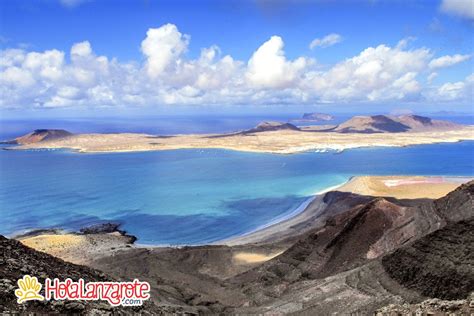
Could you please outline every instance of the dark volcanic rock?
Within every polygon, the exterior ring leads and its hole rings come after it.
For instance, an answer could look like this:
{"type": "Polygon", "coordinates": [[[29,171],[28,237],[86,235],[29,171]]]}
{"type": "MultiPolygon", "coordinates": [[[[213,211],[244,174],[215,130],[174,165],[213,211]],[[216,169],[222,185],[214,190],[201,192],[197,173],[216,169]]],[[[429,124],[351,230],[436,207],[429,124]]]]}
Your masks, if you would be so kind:
{"type": "Polygon", "coordinates": [[[464,184],[444,197],[436,200],[434,203],[434,207],[441,216],[448,222],[456,222],[461,220],[473,218],[474,216],[473,193],[474,195],[474,181],[464,184]]]}
{"type": "Polygon", "coordinates": [[[80,229],[80,232],[84,234],[91,234],[106,233],[110,233],[118,231],[120,232],[119,227],[120,227],[120,223],[116,223],[108,222],[107,223],[103,223],[95,224],[90,226],[84,227],[80,229]]]}
{"type": "Polygon", "coordinates": [[[406,246],[383,258],[382,262],[385,269],[391,277],[407,288],[417,291],[423,295],[428,297],[444,299],[465,299],[474,289],[474,219],[451,224],[414,242],[410,245],[406,246]]]}
{"type": "Polygon", "coordinates": [[[112,308],[108,303],[101,301],[53,301],[49,302],[43,301],[31,301],[21,304],[17,304],[14,292],[17,286],[16,282],[26,274],[37,277],[39,282],[44,283],[45,278],[58,278],[62,280],[69,278],[75,281],[82,277],[86,282],[103,281],[113,281],[112,278],[99,271],[86,267],[69,263],[42,252],[36,251],[26,246],[15,240],[8,239],[0,235],[0,313],[4,314],[31,313],[45,314],[54,313],[76,313],[95,314],[111,313],[123,315],[138,313],[150,315],[164,313],[166,309],[162,309],[147,301],[143,306],[137,307],[116,307],[112,308]]]}
{"type": "Polygon", "coordinates": [[[128,243],[132,244],[137,240],[137,236],[130,235],[125,231],[120,229],[120,223],[106,222],[108,223],[103,223],[95,224],[90,226],[84,227],[80,229],[80,233],[85,234],[100,234],[117,232],[124,236],[128,237],[128,243]]]}

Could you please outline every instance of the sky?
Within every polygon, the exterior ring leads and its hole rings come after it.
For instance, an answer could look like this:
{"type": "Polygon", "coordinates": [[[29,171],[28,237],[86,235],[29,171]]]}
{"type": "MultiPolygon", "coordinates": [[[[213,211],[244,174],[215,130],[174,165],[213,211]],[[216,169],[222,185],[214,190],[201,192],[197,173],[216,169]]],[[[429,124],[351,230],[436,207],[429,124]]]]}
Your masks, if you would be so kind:
{"type": "Polygon", "coordinates": [[[335,112],[408,112],[445,111],[473,113],[474,65],[473,58],[474,0],[391,1],[375,0],[346,1],[316,0],[165,1],[155,0],[2,0],[0,4],[0,113],[4,116],[22,116],[40,112],[48,116],[122,113],[126,115],[131,113],[152,114],[181,112],[204,113],[216,111],[231,113],[316,111],[335,112]]]}

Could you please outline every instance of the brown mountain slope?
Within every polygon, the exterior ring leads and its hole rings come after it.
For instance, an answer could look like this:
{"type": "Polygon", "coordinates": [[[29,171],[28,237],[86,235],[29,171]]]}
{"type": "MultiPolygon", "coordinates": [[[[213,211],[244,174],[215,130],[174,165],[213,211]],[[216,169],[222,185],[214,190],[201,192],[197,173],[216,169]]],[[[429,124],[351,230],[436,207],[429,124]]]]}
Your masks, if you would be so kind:
{"type": "Polygon", "coordinates": [[[342,123],[333,130],[340,133],[385,133],[383,132],[397,133],[409,131],[410,129],[409,127],[388,117],[384,115],[378,115],[374,116],[355,116],[347,121],[342,123]]]}
{"type": "Polygon", "coordinates": [[[64,138],[73,135],[73,134],[67,131],[59,129],[37,129],[30,133],[23,136],[19,137],[14,140],[15,143],[23,145],[24,144],[28,144],[40,142],[50,140],[54,140],[64,138]]]}
{"type": "Polygon", "coordinates": [[[316,229],[297,242],[284,253],[260,266],[231,279],[232,284],[244,287],[244,292],[259,298],[260,304],[274,299],[286,293],[296,284],[337,275],[347,270],[359,267],[373,259],[380,257],[412,241],[420,238],[448,224],[461,220],[468,220],[474,216],[472,193],[474,189],[474,181],[460,187],[443,198],[414,207],[401,206],[381,198],[377,198],[366,204],[355,207],[348,211],[330,218],[322,229],[316,229]]]}
{"type": "Polygon", "coordinates": [[[412,132],[452,130],[461,128],[462,126],[448,121],[436,120],[426,117],[415,115],[392,116],[380,115],[373,116],[355,116],[347,121],[340,124],[334,130],[335,132],[344,133],[391,133],[412,132]]]}
{"type": "Polygon", "coordinates": [[[400,123],[409,127],[411,131],[418,131],[441,130],[447,130],[456,129],[462,126],[449,121],[440,120],[436,120],[426,117],[415,115],[401,115],[403,116],[391,117],[400,123]]]}
{"type": "Polygon", "coordinates": [[[271,131],[286,130],[290,130],[299,131],[300,129],[294,125],[289,123],[285,123],[272,121],[265,121],[260,123],[255,127],[251,129],[244,131],[244,133],[251,133],[262,132],[271,131]]]}

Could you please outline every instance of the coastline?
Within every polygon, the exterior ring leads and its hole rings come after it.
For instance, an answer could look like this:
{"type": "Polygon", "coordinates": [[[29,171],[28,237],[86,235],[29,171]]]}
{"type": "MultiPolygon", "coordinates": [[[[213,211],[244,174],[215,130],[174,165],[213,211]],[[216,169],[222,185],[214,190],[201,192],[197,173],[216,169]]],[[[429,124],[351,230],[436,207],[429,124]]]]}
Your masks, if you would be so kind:
{"type": "Polygon", "coordinates": [[[343,186],[349,182],[352,178],[351,176],[349,179],[341,183],[316,192],[310,196],[302,203],[296,208],[292,211],[280,217],[278,217],[267,223],[259,226],[256,228],[250,231],[223,239],[210,244],[223,244],[234,243],[235,241],[245,237],[249,237],[251,235],[256,234],[272,227],[290,220],[295,217],[296,217],[307,210],[310,204],[314,202],[319,196],[331,191],[337,190],[338,188],[343,186]]]}
{"type": "MultiPolygon", "coordinates": [[[[194,247],[210,245],[226,245],[229,243],[233,243],[237,240],[259,234],[269,229],[273,230],[274,226],[278,226],[287,222],[292,222],[293,218],[297,217],[308,210],[309,205],[313,203],[318,197],[328,192],[333,191],[347,184],[353,177],[351,177],[338,185],[331,186],[316,192],[310,196],[297,207],[288,213],[276,218],[269,222],[261,225],[250,231],[225,238],[214,242],[203,244],[190,244],[175,246],[171,244],[141,244],[138,240],[133,242],[133,247],[140,248],[171,248],[194,247]]],[[[70,231],[59,228],[40,228],[36,229],[32,229],[19,232],[9,235],[9,238],[20,240],[27,239],[32,239],[40,237],[59,236],[64,236],[68,238],[71,236],[79,237],[88,235],[77,231],[70,231]]],[[[125,231],[121,231],[117,225],[115,232],[119,233],[123,236],[132,237],[137,237],[132,235],[128,235],[125,231]]],[[[93,224],[92,227],[99,224],[93,224]]]]}
{"type": "Polygon", "coordinates": [[[291,235],[290,229],[296,225],[309,224],[308,221],[313,221],[311,228],[322,224],[325,219],[319,216],[324,212],[325,206],[323,200],[324,194],[333,191],[343,192],[352,194],[375,197],[416,198],[421,199],[441,197],[453,190],[460,185],[474,179],[474,177],[468,176],[428,176],[406,175],[391,175],[387,176],[352,176],[346,181],[338,185],[332,186],[317,192],[300,205],[296,210],[286,216],[282,219],[265,224],[254,230],[243,234],[228,238],[212,243],[216,245],[222,245],[233,246],[247,244],[281,240],[283,236],[287,237],[291,235]],[[409,181],[399,185],[399,189],[403,192],[398,192],[393,187],[389,188],[392,192],[384,191],[377,182],[390,181],[394,180],[409,181]],[[354,189],[367,181],[375,184],[376,188],[370,190],[364,189],[354,189]],[[416,186],[419,193],[411,194],[413,186],[416,186]],[[430,194],[426,194],[424,186],[430,187],[430,194]],[[417,180],[413,183],[410,183],[411,180],[417,180]],[[437,179],[441,179],[440,183],[437,179]]]}
{"type": "MultiPolygon", "coordinates": [[[[101,246],[92,246],[94,254],[100,256],[100,250],[107,248],[109,243],[117,249],[132,248],[181,248],[186,247],[216,245],[234,246],[250,244],[264,244],[277,243],[283,240],[303,234],[307,230],[324,225],[326,205],[324,198],[326,193],[331,192],[346,193],[370,197],[378,196],[404,198],[396,189],[411,193],[414,185],[419,190],[423,183],[431,189],[433,197],[442,196],[456,187],[473,179],[471,176],[427,176],[405,175],[391,175],[389,176],[352,176],[342,183],[317,191],[292,211],[282,216],[260,226],[250,231],[205,244],[194,244],[174,246],[170,244],[140,244],[139,240],[135,241],[136,238],[119,229],[119,224],[113,231],[97,232],[93,234],[85,234],[78,232],[72,232],[59,229],[33,229],[10,237],[21,241],[24,240],[36,249],[44,250],[49,253],[55,253],[55,244],[60,243],[68,254],[67,248],[76,248],[79,243],[83,249],[88,246],[99,241],[101,246]],[[380,194],[388,192],[383,190],[376,191],[373,187],[369,192],[366,187],[367,183],[375,184],[375,188],[384,181],[402,181],[399,185],[388,187],[392,194],[380,194]]],[[[416,196],[413,198],[431,198],[428,196],[416,196]]]]}
{"type": "Polygon", "coordinates": [[[67,232],[59,230],[46,230],[34,232],[15,238],[25,245],[35,249],[73,263],[93,266],[100,260],[117,256],[131,256],[135,253],[154,251],[170,251],[184,249],[202,251],[212,250],[226,252],[230,256],[233,267],[245,268],[250,264],[258,264],[270,259],[286,250],[307,233],[324,227],[328,219],[359,205],[368,203],[379,196],[360,195],[351,191],[350,185],[362,179],[372,179],[388,181],[398,180],[397,185],[405,191],[413,191],[413,184],[418,188],[421,183],[411,181],[427,181],[427,186],[437,188],[438,193],[444,194],[468,181],[474,177],[430,176],[355,176],[340,185],[332,186],[317,192],[284,218],[280,218],[278,222],[264,225],[258,229],[248,233],[207,244],[174,246],[168,245],[142,245],[136,242],[136,238],[121,230],[119,224],[106,223],[96,226],[90,226],[78,232],[67,232]],[[442,186],[442,183],[450,183],[451,187],[442,186]],[[443,182],[433,181],[442,178],[443,182]]]}
{"type": "Polygon", "coordinates": [[[281,154],[293,154],[313,151],[318,152],[332,151],[339,152],[349,149],[379,147],[402,147],[416,145],[446,143],[474,140],[474,126],[466,126],[460,129],[441,131],[393,133],[375,133],[371,134],[297,131],[284,130],[259,132],[246,134],[199,134],[177,135],[162,137],[156,135],[128,133],[116,134],[77,134],[58,139],[41,141],[7,148],[11,150],[56,149],[67,149],[79,153],[112,153],[158,151],[184,149],[220,149],[247,152],[281,154]]]}

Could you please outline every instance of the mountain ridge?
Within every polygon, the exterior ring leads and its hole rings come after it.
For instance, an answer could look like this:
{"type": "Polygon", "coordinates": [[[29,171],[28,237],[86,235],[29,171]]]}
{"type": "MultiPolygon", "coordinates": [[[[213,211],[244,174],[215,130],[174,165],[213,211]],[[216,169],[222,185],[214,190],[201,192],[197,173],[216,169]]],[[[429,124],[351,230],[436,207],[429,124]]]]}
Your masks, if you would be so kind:
{"type": "Polygon", "coordinates": [[[373,116],[355,116],[335,127],[333,131],[341,133],[391,133],[414,132],[441,130],[451,130],[461,128],[461,125],[449,121],[439,120],[435,120],[428,117],[413,115],[402,115],[398,116],[384,115],[375,115],[373,116]]]}

